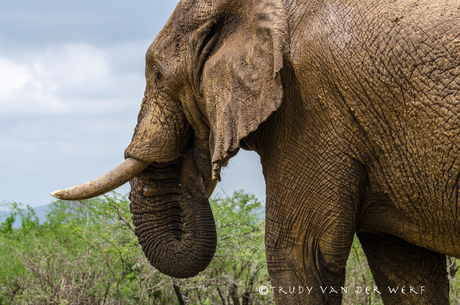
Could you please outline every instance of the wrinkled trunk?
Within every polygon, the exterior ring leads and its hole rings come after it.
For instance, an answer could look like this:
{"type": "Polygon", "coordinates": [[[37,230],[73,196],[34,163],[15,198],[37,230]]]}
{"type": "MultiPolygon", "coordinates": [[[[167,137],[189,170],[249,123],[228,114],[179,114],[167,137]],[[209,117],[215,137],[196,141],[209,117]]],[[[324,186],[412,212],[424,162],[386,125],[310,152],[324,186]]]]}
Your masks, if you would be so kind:
{"type": "Polygon", "coordinates": [[[135,232],[146,256],[152,265],[164,274],[178,278],[185,278],[194,276],[205,269],[213,258],[216,246],[216,231],[213,215],[206,194],[201,174],[197,168],[193,159],[193,153],[189,153],[175,161],[164,164],[152,164],[138,176],[130,181],[132,189],[130,194],[131,210],[136,228],[135,232]]]}

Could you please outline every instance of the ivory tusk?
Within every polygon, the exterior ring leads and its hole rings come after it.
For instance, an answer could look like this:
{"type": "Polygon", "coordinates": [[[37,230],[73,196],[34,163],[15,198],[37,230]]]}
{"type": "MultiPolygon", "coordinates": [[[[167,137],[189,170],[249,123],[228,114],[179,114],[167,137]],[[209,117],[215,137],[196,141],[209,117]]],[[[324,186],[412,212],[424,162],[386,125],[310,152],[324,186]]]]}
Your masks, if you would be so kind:
{"type": "Polygon", "coordinates": [[[131,179],[141,173],[149,164],[132,158],[128,158],[115,168],[102,176],[86,183],[73,187],[53,192],[50,194],[56,198],[66,200],[81,200],[95,197],[106,193],[113,190],[129,181],[131,179]]]}

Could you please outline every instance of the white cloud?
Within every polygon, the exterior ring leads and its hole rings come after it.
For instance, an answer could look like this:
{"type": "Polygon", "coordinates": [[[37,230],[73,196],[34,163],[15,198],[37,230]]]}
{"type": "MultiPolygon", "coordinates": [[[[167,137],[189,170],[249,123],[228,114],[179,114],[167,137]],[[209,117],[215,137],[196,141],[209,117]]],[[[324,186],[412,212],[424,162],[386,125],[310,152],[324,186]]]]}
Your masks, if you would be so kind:
{"type": "Polygon", "coordinates": [[[3,101],[13,96],[15,92],[22,89],[30,80],[32,76],[27,68],[23,66],[15,64],[15,63],[8,60],[0,58],[0,97],[3,101]]]}
{"type": "Polygon", "coordinates": [[[107,64],[107,55],[105,51],[93,46],[85,44],[68,44],[60,46],[48,48],[44,53],[36,55],[34,59],[33,66],[36,73],[39,78],[44,81],[50,81],[59,87],[77,87],[81,89],[83,86],[94,85],[95,81],[106,79],[109,74],[109,68],[107,64]]]}
{"type": "Polygon", "coordinates": [[[126,107],[126,98],[133,96],[139,96],[139,103],[142,96],[142,90],[143,78],[140,73],[131,72],[123,74],[115,73],[114,68],[109,65],[110,59],[110,54],[100,48],[86,44],[64,44],[64,45],[49,47],[45,51],[29,54],[20,59],[20,63],[14,60],[0,56],[0,117],[27,113],[40,115],[45,114],[57,115],[69,113],[83,113],[87,114],[98,113],[102,111],[119,111],[126,107]]]}
{"type": "Polygon", "coordinates": [[[55,94],[57,86],[48,80],[40,78],[32,63],[23,63],[19,64],[6,58],[0,58],[0,112],[1,116],[7,116],[20,113],[29,112],[42,112],[55,111],[63,108],[55,94]]]}

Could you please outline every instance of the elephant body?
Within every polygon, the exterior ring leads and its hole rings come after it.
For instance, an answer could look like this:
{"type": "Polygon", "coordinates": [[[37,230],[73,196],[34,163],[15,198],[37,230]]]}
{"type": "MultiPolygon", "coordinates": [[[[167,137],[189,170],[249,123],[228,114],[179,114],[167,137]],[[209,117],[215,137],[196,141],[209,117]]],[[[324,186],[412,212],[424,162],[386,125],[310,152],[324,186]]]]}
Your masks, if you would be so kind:
{"type": "Polygon", "coordinates": [[[266,183],[266,254],[270,277],[277,304],[340,304],[342,295],[324,292],[320,287],[330,287],[339,292],[344,284],[346,262],[356,232],[385,304],[449,304],[445,255],[460,257],[459,153],[460,147],[460,77],[460,1],[352,0],[182,0],[147,52],[146,61],[147,87],[132,142],[125,152],[126,159],[138,160],[145,170],[131,175],[131,208],[139,240],[153,265],[169,275],[179,277],[192,276],[207,266],[215,249],[215,227],[205,200],[220,179],[220,170],[241,148],[256,151],[260,156],[266,183]],[[311,293],[285,293],[279,287],[313,286],[311,293]],[[391,293],[387,287],[413,286],[419,293],[391,293]]]}
{"type": "MultiPolygon", "coordinates": [[[[255,135],[267,185],[266,222],[267,259],[273,286],[295,286],[301,282],[316,287],[333,286],[337,292],[344,283],[344,269],[354,234],[357,232],[385,303],[392,304],[448,304],[448,286],[444,254],[460,257],[459,196],[460,163],[457,159],[460,147],[460,105],[459,101],[460,69],[459,44],[460,28],[455,26],[460,19],[459,2],[402,1],[305,1],[303,19],[290,18],[291,42],[290,65],[281,72],[285,95],[280,109],[269,118],[255,135]],[[402,283],[427,290],[424,295],[391,295],[387,287],[403,286],[402,283]]],[[[311,304],[340,302],[341,295],[325,294],[316,288],[317,295],[309,298],[311,304]]],[[[280,304],[300,304],[309,297],[299,296],[295,302],[279,293],[277,300],[280,304]]],[[[290,5],[285,1],[285,9],[299,12],[299,1],[290,5]]]]}

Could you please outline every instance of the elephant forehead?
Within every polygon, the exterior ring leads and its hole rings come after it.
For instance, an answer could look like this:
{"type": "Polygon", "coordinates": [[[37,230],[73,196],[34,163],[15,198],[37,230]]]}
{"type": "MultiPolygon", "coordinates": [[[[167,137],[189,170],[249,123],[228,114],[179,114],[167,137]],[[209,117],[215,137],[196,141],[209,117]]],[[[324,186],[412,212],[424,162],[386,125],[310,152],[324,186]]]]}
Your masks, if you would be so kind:
{"type": "Polygon", "coordinates": [[[206,22],[213,18],[213,11],[216,11],[211,0],[186,0],[184,1],[180,1],[173,13],[170,17],[165,25],[150,46],[146,54],[147,58],[154,57],[159,60],[170,59],[186,51],[188,38],[189,34],[194,30],[206,22]]]}
{"type": "Polygon", "coordinates": [[[181,9],[183,9],[185,14],[188,14],[184,16],[186,17],[193,18],[193,17],[198,18],[202,18],[206,16],[210,13],[215,1],[209,0],[181,0],[179,6],[180,4],[181,9]]]}
{"type": "Polygon", "coordinates": [[[181,55],[185,54],[187,46],[183,42],[183,40],[177,38],[176,39],[177,35],[171,36],[164,36],[160,37],[160,34],[155,41],[151,44],[146,53],[146,73],[152,71],[152,67],[156,66],[160,68],[161,73],[165,75],[171,75],[177,73],[179,68],[181,67],[181,63],[186,59],[181,55]]]}
{"type": "Polygon", "coordinates": [[[199,0],[181,0],[175,10],[168,21],[167,26],[173,25],[173,28],[184,30],[193,29],[199,26],[204,22],[208,20],[213,17],[213,12],[216,12],[217,2],[220,4],[225,3],[225,1],[199,0]]]}

